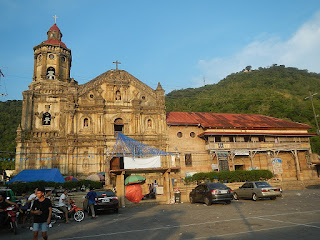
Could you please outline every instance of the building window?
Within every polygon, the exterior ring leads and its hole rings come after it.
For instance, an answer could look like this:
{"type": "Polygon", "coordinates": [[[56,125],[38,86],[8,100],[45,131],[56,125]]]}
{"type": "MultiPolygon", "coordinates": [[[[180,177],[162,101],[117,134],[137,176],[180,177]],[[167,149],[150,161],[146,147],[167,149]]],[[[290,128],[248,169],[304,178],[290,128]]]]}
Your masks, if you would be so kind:
{"type": "Polygon", "coordinates": [[[147,123],[147,127],[150,128],[152,128],[152,120],[150,119],[148,119],[147,123]]]}
{"type": "Polygon", "coordinates": [[[249,136],[244,136],[244,141],[246,142],[250,142],[251,141],[251,137],[249,136]]]}
{"type": "Polygon", "coordinates": [[[124,128],[123,120],[121,118],[117,118],[114,122],[114,134],[116,137],[117,133],[121,132],[120,133],[124,132],[123,131],[123,126],[124,128]]]}
{"type": "Polygon", "coordinates": [[[116,101],[121,100],[121,95],[120,90],[117,90],[115,94],[115,100],[118,100],[116,101]]]}
{"type": "Polygon", "coordinates": [[[258,136],[259,143],[260,142],[265,142],[265,137],[263,136],[258,136]]]}
{"type": "Polygon", "coordinates": [[[61,57],[61,61],[64,62],[66,61],[66,58],[65,57],[61,57]]]}
{"type": "Polygon", "coordinates": [[[183,132],[178,132],[177,135],[178,138],[181,138],[183,134],[181,133],[183,132]]]}
{"type": "Polygon", "coordinates": [[[53,67],[49,67],[47,70],[46,78],[52,80],[56,79],[55,78],[55,69],[53,67]]]}
{"type": "Polygon", "coordinates": [[[234,137],[233,136],[229,136],[229,142],[234,142],[234,137]]]}
{"type": "Polygon", "coordinates": [[[84,121],[84,125],[82,126],[87,127],[88,127],[89,123],[89,122],[88,118],[85,118],[84,121]]]}
{"type": "Polygon", "coordinates": [[[190,135],[191,138],[194,138],[195,137],[195,133],[193,132],[191,132],[190,135]]]}
{"type": "Polygon", "coordinates": [[[192,166],[192,156],[189,152],[188,154],[185,154],[185,166],[192,166]]]}
{"type": "Polygon", "coordinates": [[[216,136],[215,138],[215,142],[221,142],[221,136],[216,136]]]}
{"type": "Polygon", "coordinates": [[[43,114],[42,120],[42,124],[45,125],[50,125],[51,123],[51,114],[47,112],[43,114]]]}
{"type": "Polygon", "coordinates": [[[49,59],[54,59],[54,55],[52,54],[50,54],[49,57],[49,59]]]}

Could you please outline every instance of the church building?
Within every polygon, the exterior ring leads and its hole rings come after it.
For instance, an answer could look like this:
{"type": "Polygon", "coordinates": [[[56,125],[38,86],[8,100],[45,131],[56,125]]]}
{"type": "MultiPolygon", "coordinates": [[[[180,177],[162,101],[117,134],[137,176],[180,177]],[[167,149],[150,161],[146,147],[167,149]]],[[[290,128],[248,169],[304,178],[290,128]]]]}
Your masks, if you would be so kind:
{"type": "Polygon", "coordinates": [[[23,92],[23,105],[21,126],[17,129],[16,170],[50,168],[58,168],[63,175],[86,176],[92,173],[103,172],[108,172],[112,167],[121,168],[121,158],[107,159],[108,154],[112,149],[116,140],[117,133],[121,132],[127,136],[162,150],[166,150],[167,144],[165,103],[164,91],[159,83],[156,89],[154,90],[125,71],[116,69],[108,71],[85,84],[79,85],[70,75],[70,71],[72,60],[71,50],[62,41],[62,33],[55,23],[47,33],[47,39],[34,47],[34,71],[33,78],[28,90],[23,92]]]}

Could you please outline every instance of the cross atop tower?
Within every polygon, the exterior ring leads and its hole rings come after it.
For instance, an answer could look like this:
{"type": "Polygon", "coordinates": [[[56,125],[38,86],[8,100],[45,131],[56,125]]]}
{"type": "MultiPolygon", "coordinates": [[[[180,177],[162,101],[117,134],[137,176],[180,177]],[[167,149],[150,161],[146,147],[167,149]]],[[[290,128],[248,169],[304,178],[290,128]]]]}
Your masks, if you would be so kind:
{"type": "Polygon", "coordinates": [[[53,17],[55,20],[55,25],[56,23],[56,19],[58,18],[55,14],[53,17]]]}
{"type": "Polygon", "coordinates": [[[120,64],[122,63],[117,61],[119,60],[114,61],[116,62],[112,62],[116,64],[116,70],[118,70],[118,64],[120,64]]]}

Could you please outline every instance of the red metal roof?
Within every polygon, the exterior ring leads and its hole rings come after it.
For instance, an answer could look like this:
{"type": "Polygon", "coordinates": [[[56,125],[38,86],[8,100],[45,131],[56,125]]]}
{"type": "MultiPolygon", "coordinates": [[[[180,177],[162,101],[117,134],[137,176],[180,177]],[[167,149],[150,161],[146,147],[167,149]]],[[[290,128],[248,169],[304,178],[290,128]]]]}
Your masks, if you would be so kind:
{"type": "Polygon", "coordinates": [[[211,132],[204,132],[200,134],[199,133],[199,137],[203,136],[220,135],[226,136],[233,135],[246,135],[257,136],[259,135],[264,136],[268,135],[266,136],[314,136],[318,134],[314,133],[296,133],[292,132],[288,133],[283,133],[265,132],[213,132],[209,131],[211,132]]]}
{"type": "Polygon", "coordinates": [[[62,42],[58,40],[54,39],[50,39],[50,40],[43,41],[43,43],[48,43],[49,44],[62,46],[66,48],[67,48],[65,44],[62,42]]]}
{"type": "Polygon", "coordinates": [[[55,31],[60,32],[60,30],[56,24],[56,23],[48,30],[51,31],[55,31]]]}
{"type": "Polygon", "coordinates": [[[310,129],[311,127],[305,124],[297,123],[291,121],[279,119],[262,115],[248,114],[219,113],[192,112],[167,112],[167,118],[166,120],[168,125],[199,125],[205,128],[236,128],[241,129],[245,128],[248,129],[310,129]]]}

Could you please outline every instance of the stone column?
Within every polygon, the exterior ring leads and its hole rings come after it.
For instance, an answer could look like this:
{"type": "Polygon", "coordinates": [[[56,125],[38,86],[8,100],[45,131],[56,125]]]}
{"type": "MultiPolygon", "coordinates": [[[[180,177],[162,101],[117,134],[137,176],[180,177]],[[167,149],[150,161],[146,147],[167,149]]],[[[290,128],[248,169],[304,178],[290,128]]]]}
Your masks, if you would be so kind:
{"type": "Polygon", "coordinates": [[[46,79],[47,62],[47,52],[44,52],[40,55],[42,55],[41,64],[41,77],[42,79],[46,79]]]}
{"type": "Polygon", "coordinates": [[[55,55],[57,56],[56,59],[56,64],[55,75],[57,80],[62,80],[60,76],[60,66],[61,58],[60,54],[55,55]]]}
{"type": "Polygon", "coordinates": [[[117,195],[119,199],[120,207],[125,207],[125,194],[124,177],[124,172],[125,174],[124,170],[120,175],[117,175],[116,180],[116,185],[117,195]]]}

